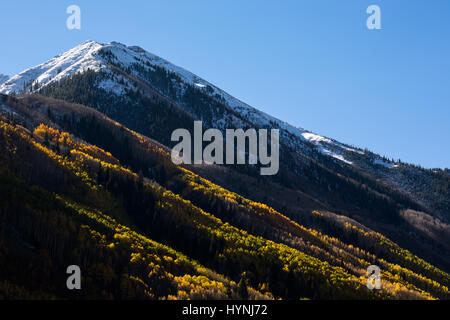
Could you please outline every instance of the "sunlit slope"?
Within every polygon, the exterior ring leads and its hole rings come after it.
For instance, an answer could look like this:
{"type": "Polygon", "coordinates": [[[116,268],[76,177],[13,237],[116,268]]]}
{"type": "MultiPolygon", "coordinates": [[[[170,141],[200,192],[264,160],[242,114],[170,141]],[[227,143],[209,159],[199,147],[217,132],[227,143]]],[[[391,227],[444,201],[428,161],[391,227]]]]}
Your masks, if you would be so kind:
{"type": "Polygon", "coordinates": [[[172,165],[165,147],[126,128],[91,109],[62,102],[41,100],[39,106],[35,103],[33,107],[18,101],[9,104],[21,115],[23,124],[30,127],[30,133],[17,125],[3,124],[2,150],[16,150],[4,154],[2,159],[8,168],[24,178],[26,182],[57,193],[66,202],[93,212],[101,212],[146,237],[166,244],[236,282],[244,283],[275,297],[298,299],[302,297],[315,298],[448,298],[448,275],[399,247],[379,234],[348,225],[348,232],[360,238],[361,247],[349,244],[294,222],[268,206],[248,200],[206,180],[185,169],[172,165]],[[378,264],[382,269],[383,287],[382,291],[370,291],[365,286],[365,269],[371,264],[378,264]],[[19,159],[34,159],[25,162],[19,159]],[[87,144],[78,136],[92,144],[87,144]]]}

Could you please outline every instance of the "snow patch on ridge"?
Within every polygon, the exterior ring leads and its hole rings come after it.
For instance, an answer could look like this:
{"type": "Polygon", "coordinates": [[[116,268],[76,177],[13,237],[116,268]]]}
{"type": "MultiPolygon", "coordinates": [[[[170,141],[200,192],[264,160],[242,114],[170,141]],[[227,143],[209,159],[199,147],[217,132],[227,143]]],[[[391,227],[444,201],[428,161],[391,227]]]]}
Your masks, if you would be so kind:
{"type": "Polygon", "coordinates": [[[391,163],[385,161],[381,159],[375,159],[373,162],[374,164],[383,166],[387,168],[393,168],[398,167],[398,165],[391,163]]]}
{"type": "Polygon", "coordinates": [[[320,142],[332,143],[333,142],[329,139],[313,133],[307,132],[305,132],[300,135],[304,136],[302,137],[309,141],[316,144],[320,142]]]}
{"type": "Polygon", "coordinates": [[[350,161],[345,159],[342,155],[324,148],[319,148],[319,151],[325,155],[332,157],[350,165],[354,164],[350,161]]]}

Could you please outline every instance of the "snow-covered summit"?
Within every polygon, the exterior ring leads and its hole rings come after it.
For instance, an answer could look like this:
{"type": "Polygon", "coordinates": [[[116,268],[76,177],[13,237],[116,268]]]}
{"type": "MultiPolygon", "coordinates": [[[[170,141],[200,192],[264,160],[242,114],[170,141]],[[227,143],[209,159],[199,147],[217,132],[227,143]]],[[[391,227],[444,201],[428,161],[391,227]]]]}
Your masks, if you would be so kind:
{"type": "Polygon", "coordinates": [[[0,86],[0,92],[2,93],[9,94],[13,92],[22,92],[32,84],[40,87],[53,81],[57,81],[67,76],[90,69],[97,70],[105,66],[95,55],[102,46],[101,44],[93,41],[87,41],[82,44],[60,55],[58,55],[44,63],[34,67],[29,68],[10,78],[0,86]]]}
{"type": "MultiPolygon", "coordinates": [[[[223,130],[227,128],[275,128],[280,130],[281,156],[286,156],[284,160],[289,169],[300,175],[307,173],[307,179],[319,179],[314,168],[318,165],[343,174],[350,172],[372,177],[376,180],[389,184],[395,188],[412,195],[424,203],[439,203],[438,195],[430,200],[422,196],[422,184],[416,184],[424,177],[430,181],[435,181],[432,174],[414,166],[391,160],[366,150],[347,145],[280,120],[251,106],[232,96],[209,82],[182,68],[137,46],[129,46],[116,42],[104,44],[93,41],[87,41],[37,66],[29,68],[0,84],[0,93],[11,93],[32,92],[52,84],[63,92],[65,83],[58,87],[57,81],[68,77],[91,70],[99,73],[85,79],[94,79],[94,85],[80,89],[91,95],[102,97],[104,101],[99,103],[101,107],[107,108],[110,102],[117,102],[114,108],[124,112],[130,106],[142,104],[140,98],[144,95],[149,99],[163,99],[170,105],[174,105],[194,118],[207,122],[207,126],[223,130]]],[[[80,83],[67,81],[68,89],[80,83]]],[[[145,112],[141,114],[137,111],[138,116],[145,116],[145,112]]],[[[442,171],[437,171],[435,175],[441,175],[442,171]]],[[[40,93],[51,95],[44,90],[40,93]]],[[[123,121],[119,116],[115,121],[123,121]]]]}
{"type": "MultiPolygon", "coordinates": [[[[127,46],[118,42],[103,44],[95,41],[89,40],[39,65],[30,68],[8,79],[0,85],[0,93],[9,94],[13,92],[30,92],[69,76],[89,70],[113,73],[112,65],[117,66],[123,70],[131,70],[134,65],[139,64],[143,69],[162,68],[168,72],[176,74],[181,81],[177,84],[181,91],[190,86],[195,88],[214,99],[218,99],[242,118],[258,127],[271,128],[276,128],[280,129],[281,138],[283,142],[298,151],[302,142],[311,144],[321,154],[338,160],[343,164],[352,164],[354,155],[364,155],[363,151],[355,149],[333,140],[291,125],[250,106],[196,75],[172,63],[137,46],[127,46]]],[[[99,88],[107,90],[114,94],[121,95],[124,91],[124,83],[129,80],[112,76],[99,84],[99,88]]],[[[131,75],[140,78],[138,72],[131,75]]]]}
{"type": "MultiPolygon", "coordinates": [[[[77,73],[86,71],[88,69],[96,71],[102,70],[107,71],[109,62],[101,52],[108,52],[112,54],[108,58],[125,69],[138,62],[148,65],[157,66],[174,73],[178,75],[185,84],[204,89],[205,93],[213,97],[219,96],[225,101],[228,106],[237,111],[254,123],[266,126],[276,123],[279,127],[287,130],[305,140],[310,140],[311,135],[305,130],[291,126],[242,102],[205,80],[188,71],[165,60],[160,57],[148,52],[137,46],[127,46],[118,42],[112,42],[107,44],[103,44],[89,40],[62,54],[58,55],[46,62],[37,66],[27,69],[17,75],[10,78],[0,86],[0,92],[6,94],[23,92],[26,87],[30,91],[34,91],[30,86],[32,83],[36,88],[40,88],[52,82],[77,73]]],[[[313,138],[314,143],[318,141],[318,138],[313,138]]],[[[324,138],[323,141],[330,141],[324,138]]]]}

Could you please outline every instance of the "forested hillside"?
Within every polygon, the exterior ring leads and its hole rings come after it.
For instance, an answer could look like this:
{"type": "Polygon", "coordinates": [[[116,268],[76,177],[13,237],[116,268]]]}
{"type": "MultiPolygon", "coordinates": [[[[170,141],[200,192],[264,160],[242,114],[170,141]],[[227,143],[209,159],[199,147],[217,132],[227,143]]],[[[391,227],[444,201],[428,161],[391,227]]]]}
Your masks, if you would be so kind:
{"type": "MultiPolygon", "coordinates": [[[[207,179],[211,173],[194,168],[177,166],[171,162],[168,148],[89,107],[36,95],[2,96],[2,110],[0,130],[0,216],[0,260],[3,267],[0,271],[0,297],[4,298],[201,299],[400,299],[449,299],[450,275],[400,246],[385,236],[351,219],[340,220],[324,206],[317,211],[304,208],[309,214],[295,216],[290,208],[272,208],[269,201],[255,201],[251,191],[235,192],[207,179]],[[65,267],[74,264],[79,265],[83,273],[83,291],[71,292],[65,286],[65,267]],[[381,267],[382,273],[382,290],[369,290],[366,286],[366,268],[373,263],[381,267]]],[[[253,175],[237,169],[234,174],[256,179],[253,175]]],[[[173,109],[174,115],[189,118],[173,109]]]]}
{"type": "MultiPolygon", "coordinates": [[[[368,227],[393,239],[401,245],[446,270],[450,271],[450,246],[433,235],[435,231],[425,230],[401,212],[410,209],[419,212],[425,217],[430,216],[440,225],[449,228],[450,176],[441,170],[427,170],[398,162],[391,169],[373,163],[378,156],[370,152],[342,146],[346,157],[353,160],[351,166],[318,151],[315,144],[303,140],[274,120],[261,124],[249,112],[239,113],[239,109],[231,109],[227,101],[210,87],[200,88],[186,82],[178,74],[138,60],[127,67],[121,65],[114,54],[106,49],[99,52],[109,64],[108,72],[88,70],[49,84],[35,91],[43,95],[92,107],[116,121],[169,147],[175,145],[170,140],[171,132],[178,128],[186,128],[192,132],[193,121],[199,119],[206,128],[277,128],[281,129],[280,150],[280,169],[276,176],[260,177],[258,166],[228,166],[224,168],[190,168],[195,171],[235,192],[277,208],[296,221],[303,221],[305,215],[315,219],[311,212],[316,209],[323,209],[357,220],[368,227]],[[120,94],[102,85],[110,80],[122,87],[120,94]],[[256,180],[259,185],[251,188],[249,184],[235,183],[241,179],[248,181],[256,180]],[[267,184],[274,186],[282,196],[277,199],[272,196],[273,189],[265,188],[267,184]],[[291,199],[283,198],[286,193],[292,194],[291,199]]],[[[333,230],[323,230],[328,233],[333,230]]]]}
{"type": "MultiPolygon", "coordinates": [[[[184,168],[221,187],[252,201],[265,204],[298,224],[368,250],[372,248],[358,242],[359,238],[347,235],[347,224],[357,225],[388,238],[406,250],[446,272],[450,272],[450,176],[447,169],[427,169],[383,156],[362,148],[337,141],[289,124],[242,102],[208,81],[137,46],[127,46],[118,42],[104,43],[87,41],[39,65],[29,68],[0,84],[0,93],[15,95],[38,93],[41,97],[31,99],[25,95],[24,100],[34,111],[24,120],[30,130],[30,121],[34,127],[41,125],[39,119],[51,126],[55,125],[87,142],[110,152],[120,163],[136,173],[158,182],[161,186],[185,197],[197,206],[208,212],[216,209],[210,200],[199,199],[197,189],[192,192],[187,191],[177,172],[165,159],[153,168],[154,157],[141,152],[133,144],[133,136],[125,128],[153,139],[151,143],[166,151],[175,144],[169,139],[174,129],[183,128],[193,132],[193,121],[202,121],[203,129],[214,128],[223,132],[227,129],[278,129],[280,134],[280,169],[275,176],[263,176],[259,175],[260,165],[197,165],[184,168]],[[78,109],[60,114],[62,102],[52,102],[42,96],[49,97],[92,108],[123,126],[122,131],[98,128],[97,119],[77,116],[78,109]],[[37,113],[33,104],[51,104],[37,113]],[[47,117],[52,123],[45,122],[47,117]]],[[[243,229],[248,230],[247,215],[224,215],[225,210],[213,214],[243,229]]],[[[276,238],[261,231],[265,222],[260,221],[251,227],[261,235],[280,242],[284,235],[276,238]]],[[[2,106],[7,115],[10,107],[2,106]]],[[[18,105],[10,100],[7,105],[18,105]]]]}

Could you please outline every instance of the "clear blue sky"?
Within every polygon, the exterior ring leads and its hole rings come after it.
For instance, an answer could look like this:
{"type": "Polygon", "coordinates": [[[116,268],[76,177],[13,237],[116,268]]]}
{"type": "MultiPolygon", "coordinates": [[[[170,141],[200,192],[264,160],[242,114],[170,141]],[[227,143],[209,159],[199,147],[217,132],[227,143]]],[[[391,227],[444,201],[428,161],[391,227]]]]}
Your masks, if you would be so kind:
{"type": "Polygon", "coordinates": [[[450,167],[450,0],[380,1],[350,0],[268,1],[256,0],[134,1],[23,1],[17,0],[0,2],[0,73],[13,75],[29,67],[40,63],[89,39],[101,42],[118,41],[128,45],[137,45],[195,73],[249,104],[290,123],[349,144],[367,148],[390,158],[400,159],[427,167],[450,167]],[[80,5],[82,15],[81,30],[66,30],[66,7],[72,4],[80,5]],[[367,30],[366,25],[366,8],[372,4],[380,5],[382,30],[367,30]]]}

